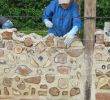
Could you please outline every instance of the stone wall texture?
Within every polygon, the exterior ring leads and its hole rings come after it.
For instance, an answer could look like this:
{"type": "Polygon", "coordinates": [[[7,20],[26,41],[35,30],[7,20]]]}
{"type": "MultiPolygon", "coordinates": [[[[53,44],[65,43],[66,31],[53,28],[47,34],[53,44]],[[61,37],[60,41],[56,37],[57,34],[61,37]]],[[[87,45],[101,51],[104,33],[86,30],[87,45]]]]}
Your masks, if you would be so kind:
{"type": "MultiPolygon", "coordinates": [[[[85,61],[84,56],[85,52],[84,51],[85,49],[80,39],[76,38],[74,40],[70,47],[68,49],[64,43],[64,38],[60,37],[57,37],[48,35],[44,37],[42,37],[34,33],[28,34],[30,35],[25,35],[15,29],[6,29],[4,30],[0,30],[0,100],[81,100],[85,100],[85,86],[87,74],[86,75],[85,61]]],[[[109,37],[101,30],[97,30],[95,34],[95,41],[93,57],[92,80],[93,81],[92,85],[95,89],[91,88],[92,92],[94,92],[96,100],[110,100],[110,37],[109,37]]]]}
{"type": "MultiPolygon", "coordinates": [[[[76,38],[69,48],[68,49],[64,43],[64,39],[63,38],[55,37],[47,35],[46,37],[42,37],[33,33],[28,35],[24,35],[24,34],[19,32],[15,29],[7,29],[3,30],[0,30],[0,100],[53,100],[79,100],[79,99],[84,97],[85,72],[84,59],[84,47],[80,39],[76,38]]],[[[104,75],[102,78],[107,79],[105,78],[106,76],[108,81],[109,77],[109,74],[106,75],[108,76],[104,75]]],[[[99,86],[97,86],[101,88],[103,87],[99,86]]]]}

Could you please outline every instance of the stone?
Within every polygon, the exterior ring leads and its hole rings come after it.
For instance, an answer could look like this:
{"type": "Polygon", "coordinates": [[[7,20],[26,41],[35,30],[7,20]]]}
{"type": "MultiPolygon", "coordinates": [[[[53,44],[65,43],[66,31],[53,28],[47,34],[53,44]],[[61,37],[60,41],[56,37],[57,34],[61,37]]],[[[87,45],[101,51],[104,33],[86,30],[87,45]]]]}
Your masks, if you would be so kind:
{"type": "Polygon", "coordinates": [[[110,76],[110,72],[109,70],[106,74],[109,78],[110,76]]]}
{"type": "Polygon", "coordinates": [[[21,92],[16,89],[12,88],[12,94],[16,96],[20,96],[21,94],[21,92]]]}
{"type": "Polygon", "coordinates": [[[102,76],[104,73],[101,71],[96,69],[95,72],[97,77],[102,76]]]}
{"type": "Polygon", "coordinates": [[[0,49],[0,56],[1,58],[4,54],[4,50],[0,49]]]}
{"type": "Polygon", "coordinates": [[[18,89],[23,90],[27,87],[26,86],[24,82],[22,82],[17,85],[18,89]]]}
{"type": "Polygon", "coordinates": [[[25,65],[19,65],[16,70],[15,72],[18,74],[25,76],[29,75],[32,71],[30,68],[25,65]]]}
{"type": "Polygon", "coordinates": [[[67,96],[68,95],[68,91],[63,91],[62,94],[63,96],[67,96]]]}
{"type": "Polygon", "coordinates": [[[33,42],[31,38],[25,38],[24,43],[25,46],[27,47],[31,47],[33,44],[33,42]]]}
{"type": "Polygon", "coordinates": [[[95,56],[95,60],[98,61],[102,61],[102,54],[101,53],[97,53],[95,56]]]}
{"type": "Polygon", "coordinates": [[[97,34],[96,37],[96,43],[99,44],[104,44],[104,34],[97,34]]]}
{"type": "Polygon", "coordinates": [[[96,93],[96,100],[110,100],[110,93],[96,93]]]}
{"type": "Polygon", "coordinates": [[[10,78],[4,77],[3,80],[3,85],[7,87],[11,87],[12,85],[12,80],[13,82],[12,78],[10,78]]]}
{"type": "Polygon", "coordinates": [[[11,72],[10,71],[10,69],[8,68],[4,68],[4,72],[7,73],[11,72]]]}
{"type": "Polygon", "coordinates": [[[35,48],[37,52],[42,53],[44,50],[45,52],[46,47],[44,43],[42,42],[41,42],[37,44],[35,48]]]}
{"type": "Polygon", "coordinates": [[[13,79],[17,82],[21,81],[20,80],[20,77],[18,76],[17,76],[13,79]]]}
{"type": "Polygon", "coordinates": [[[15,53],[19,54],[22,53],[23,49],[20,45],[17,45],[15,48],[15,53]]]}
{"type": "Polygon", "coordinates": [[[67,50],[67,54],[72,57],[78,57],[83,53],[83,49],[77,48],[72,48],[71,50],[71,48],[67,50]]]}
{"type": "Polygon", "coordinates": [[[70,96],[74,96],[80,94],[80,89],[76,87],[75,87],[71,89],[70,92],[70,96]]]}
{"type": "Polygon", "coordinates": [[[4,48],[5,46],[5,42],[4,41],[0,41],[0,48],[4,48]]]}
{"type": "Polygon", "coordinates": [[[60,74],[69,74],[71,70],[68,66],[59,66],[58,65],[57,70],[60,74]]]}
{"type": "Polygon", "coordinates": [[[41,69],[37,69],[36,71],[37,75],[42,75],[43,73],[41,69]]]}
{"type": "Polygon", "coordinates": [[[100,90],[100,88],[108,83],[108,79],[107,76],[102,76],[98,78],[98,82],[97,86],[100,90]]]}
{"type": "Polygon", "coordinates": [[[7,49],[9,50],[13,50],[13,42],[12,41],[8,41],[6,44],[7,49]]]}
{"type": "Polygon", "coordinates": [[[9,95],[9,91],[8,91],[7,87],[4,87],[4,95],[9,95]]]}
{"type": "Polygon", "coordinates": [[[11,40],[12,38],[12,34],[14,33],[10,32],[7,31],[2,33],[2,38],[7,40],[11,40]]]}
{"type": "Polygon", "coordinates": [[[54,60],[56,63],[60,63],[63,64],[67,63],[67,55],[63,53],[59,53],[59,54],[55,56],[54,60]]]}
{"type": "Polygon", "coordinates": [[[110,42],[104,42],[104,43],[106,47],[110,47],[110,42]]]}
{"type": "Polygon", "coordinates": [[[42,89],[47,89],[49,87],[45,84],[41,84],[40,87],[42,89]]]}
{"type": "Polygon", "coordinates": [[[33,87],[31,90],[31,95],[35,95],[36,91],[35,87],[34,89],[33,87]]]}
{"type": "Polygon", "coordinates": [[[47,82],[49,83],[53,83],[55,80],[55,76],[52,74],[46,74],[45,77],[47,82]]]}
{"type": "Polygon", "coordinates": [[[61,40],[61,39],[57,41],[57,47],[62,49],[66,49],[67,47],[64,42],[64,40],[61,40]]]}
{"type": "Polygon", "coordinates": [[[57,87],[53,87],[49,89],[49,91],[50,95],[55,96],[59,96],[60,92],[58,88],[57,87]]]}
{"type": "Polygon", "coordinates": [[[110,69],[110,64],[108,64],[107,67],[107,69],[110,69]]]}
{"type": "Polygon", "coordinates": [[[47,38],[45,42],[48,47],[50,47],[54,45],[54,38],[50,36],[48,37],[47,38]]]}
{"type": "Polygon", "coordinates": [[[67,89],[69,85],[68,81],[69,82],[70,81],[66,78],[60,78],[58,81],[58,87],[61,89],[67,89]]]}
{"type": "Polygon", "coordinates": [[[106,84],[105,85],[100,88],[100,89],[109,90],[110,90],[110,85],[106,84]]]}
{"type": "Polygon", "coordinates": [[[47,96],[47,91],[40,91],[42,90],[38,91],[38,95],[41,96],[47,96]]]}
{"type": "Polygon", "coordinates": [[[6,60],[2,59],[0,59],[0,64],[6,64],[7,63],[6,60]]]}
{"type": "Polygon", "coordinates": [[[28,92],[24,92],[25,97],[26,95],[30,95],[29,94],[28,92]]]}
{"type": "Polygon", "coordinates": [[[35,76],[37,77],[32,77],[24,79],[25,82],[35,84],[39,84],[41,81],[41,76],[35,76]]]}
{"type": "Polygon", "coordinates": [[[38,63],[36,62],[34,58],[31,58],[30,64],[31,62],[32,67],[36,68],[40,67],[38,63]]]}

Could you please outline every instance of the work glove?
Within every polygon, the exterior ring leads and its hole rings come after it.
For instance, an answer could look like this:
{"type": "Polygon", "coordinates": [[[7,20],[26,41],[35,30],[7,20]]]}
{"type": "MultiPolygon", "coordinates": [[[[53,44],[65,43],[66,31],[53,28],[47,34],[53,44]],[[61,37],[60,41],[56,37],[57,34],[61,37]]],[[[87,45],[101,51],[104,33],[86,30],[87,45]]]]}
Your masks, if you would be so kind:
{"type": "Polygon", "coordinates": [[[76,36],[76,34],[78,31],[79,30],[77,26],[75,26],[70,30],[71,31],[66,34],[67,35],[62,36],[65,38],[64,42],[67,46],[67,48],[70,47],[71,44],[76,36]]]}
{"type": "Polygon", "coordinates": [[[53,27],[53,23],[47,19],[44,19],[44,24],[45,22],[46,27],[51,28],[53,27]]]}

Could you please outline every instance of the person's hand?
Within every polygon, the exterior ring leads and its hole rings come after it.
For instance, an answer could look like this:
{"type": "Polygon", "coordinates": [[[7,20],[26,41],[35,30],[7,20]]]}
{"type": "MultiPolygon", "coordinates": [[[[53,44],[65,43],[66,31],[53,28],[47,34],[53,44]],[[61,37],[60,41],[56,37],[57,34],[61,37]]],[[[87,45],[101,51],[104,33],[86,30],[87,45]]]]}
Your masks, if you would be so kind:
{"type": "Polygon", "coordinates": [[[76,36],[72,36],[68,33],[65,35],[64,36],[65,39],[64,42],[66,44],[67,48],[70,47],[71,44],[76,36]]]}
{"type": "Polygon", "coordinates": [[[51,28],[53,27],[53,23],[47,19],[44,19],[44,24],[45,22],[46,27],[51,28]]]}
{"type": "Polygon", "coordinates": [[[70,46],[76,36],[77,31],[78,33],[78,28],[79,27],[75,26],[70,30],[71,31],[66,34],[67,35],[62,36],[65,38],[64,43],[68,46],[66,47],[70,47],[70,46]]]}

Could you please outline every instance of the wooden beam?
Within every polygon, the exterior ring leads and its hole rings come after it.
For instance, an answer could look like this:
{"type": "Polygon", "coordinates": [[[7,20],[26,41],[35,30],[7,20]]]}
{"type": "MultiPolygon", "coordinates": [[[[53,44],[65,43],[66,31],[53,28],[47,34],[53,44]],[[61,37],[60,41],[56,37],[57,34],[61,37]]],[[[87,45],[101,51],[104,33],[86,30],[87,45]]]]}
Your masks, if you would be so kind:
{"type": "MultiPolygon", "coordinates": [[[[92,74],[93,70],[92,72],[93,68],[92,70],[93,66],[93,59],[92,55],[93,56],[94,40],[94,36],[96,25],[96,20],[94,19],[85,19],[84,22],[84,36],[85,52],[85,56],[84,60],[85,58],[86,72],[87,76],[86,78],[85,93],[85,100],[93,100],[95,99],[95,95],[92,94],[93,91],[92,88],[93,79],[92,81],[93,76],[92,78],[93,75],[92,74]]],[[[96,15],[96,0],[84,0],[85,4],[84,5],[84,16],[87,17],[95,17],[96,15]]]]}

